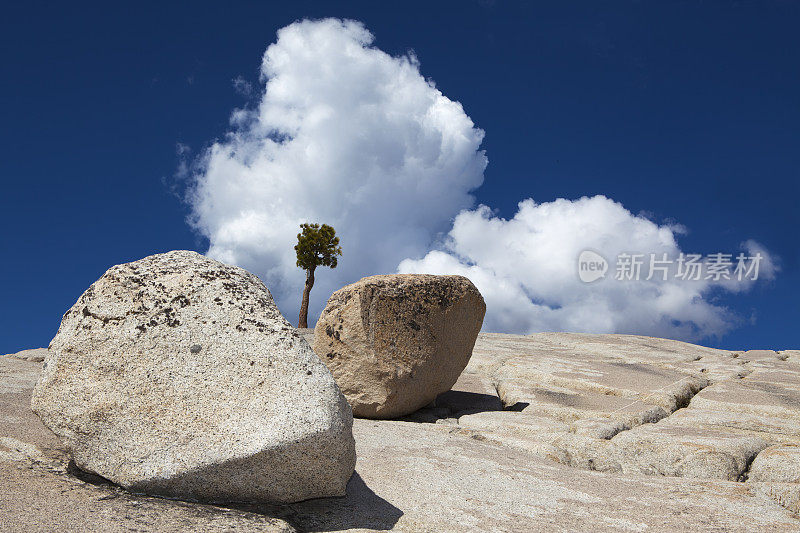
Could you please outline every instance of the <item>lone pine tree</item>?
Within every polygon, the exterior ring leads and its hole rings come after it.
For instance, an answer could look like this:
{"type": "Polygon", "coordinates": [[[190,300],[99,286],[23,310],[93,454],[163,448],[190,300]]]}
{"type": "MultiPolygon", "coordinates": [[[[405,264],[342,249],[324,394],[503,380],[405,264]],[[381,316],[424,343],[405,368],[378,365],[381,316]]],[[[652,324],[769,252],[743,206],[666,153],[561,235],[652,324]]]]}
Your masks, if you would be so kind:
{"type": "Polygon", "coordinates": [[[298,242],[295,248],[297,259],[296,265],[306,271],[306,277],[299,316],[298,328],[308,328],[307,322],[310,291],[314,284],[314,274],[317,266],[325,266],[336,269],[337,263],[337,256],[342,253],[334,228],[326,224],[311,224],[305,223],[300,225],[302,232],[297,235],[298,242]]]}

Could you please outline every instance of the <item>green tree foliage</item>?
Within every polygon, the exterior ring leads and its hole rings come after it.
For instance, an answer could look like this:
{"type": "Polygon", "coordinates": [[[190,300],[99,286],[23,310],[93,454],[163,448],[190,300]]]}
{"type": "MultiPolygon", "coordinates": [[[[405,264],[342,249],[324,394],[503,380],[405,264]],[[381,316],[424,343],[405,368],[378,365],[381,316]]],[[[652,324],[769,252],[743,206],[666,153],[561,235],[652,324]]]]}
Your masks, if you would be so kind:
{"type": "Polygon", "coordinates": [[[307,271],[313,270],[318,266],[327,266],[333,268],[337,267],[337,255],[341,255],[342,250],[339,245],[340,239],[336,236],[334,228],[326,224],[306,224],[301,224],[302,232],[297,235],[298,243],[295,247],[297,258],[297,266],[307,271]]]}
{"type": "Polygon", "coordinates": [[[298,327],[303,328],[308,327],[307,320],[310,291],[314,284],[314,273],[317,266],[326,266],[332,268],[336,268],[338,262],[337,257],[342,254],[342,249],[339,245],[340,239],[336,236],[334,228],[326,224],[313,224],[305,223],[300,225],[302,232],[297,235],[298,242],[295,248],[297,259],[296,265],[306,271],[306,277],[299,317],[298,327]]]}

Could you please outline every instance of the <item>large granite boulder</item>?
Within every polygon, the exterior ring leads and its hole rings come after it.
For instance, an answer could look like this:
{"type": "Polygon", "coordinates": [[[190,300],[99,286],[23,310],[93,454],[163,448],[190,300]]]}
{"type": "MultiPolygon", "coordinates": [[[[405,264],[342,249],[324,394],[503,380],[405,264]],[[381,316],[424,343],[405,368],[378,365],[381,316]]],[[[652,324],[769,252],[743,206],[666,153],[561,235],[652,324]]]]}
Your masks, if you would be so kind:
{"type": "Polygon", "coordinates": [[[33,393],[32,407],[44,423],[64,442],[77,466],[138,492],[200,499],[293,502],[317,497],[342,496],[355,464],[351,410],[328,370],[279,312],[269,291],[256,276],[189,251],[175,251],[112,267],[80,297],[66,314],[46,356],[43,373],[33,393]]]}
{"type": "Polygon", "coordinates": [[[486,309],[482,295],[467,278],[461,276],[411,275],[374,275],[338,290],[330,298],[316,325],[314,337],[314,350],[332,372],[339,386],[353,408],[354,415],[367,418],[393,418],[409,414],[432,402],[438,394],[450,390],[469,361],[486,309]]]}

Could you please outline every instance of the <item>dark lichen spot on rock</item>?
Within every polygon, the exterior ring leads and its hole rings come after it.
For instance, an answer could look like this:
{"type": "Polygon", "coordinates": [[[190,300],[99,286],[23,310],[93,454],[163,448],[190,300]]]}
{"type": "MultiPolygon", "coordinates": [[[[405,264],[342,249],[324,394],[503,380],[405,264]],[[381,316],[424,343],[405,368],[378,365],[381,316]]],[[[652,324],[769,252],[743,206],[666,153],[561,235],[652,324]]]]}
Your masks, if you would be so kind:
{"type": "Polygon", "coordinates": [[[192,354],[196,354],[200,352],[202,348],[202,346],[198,344],[195,344],[190,347],[190,351],[192,354]]]}
{"type": "Polygon", "coordinates": [[[172,300],[172,303],[177,303],[181,308],[186,307],[190,305],[190,301],[187,297],[183,295],[179,295],[172,300]]]}

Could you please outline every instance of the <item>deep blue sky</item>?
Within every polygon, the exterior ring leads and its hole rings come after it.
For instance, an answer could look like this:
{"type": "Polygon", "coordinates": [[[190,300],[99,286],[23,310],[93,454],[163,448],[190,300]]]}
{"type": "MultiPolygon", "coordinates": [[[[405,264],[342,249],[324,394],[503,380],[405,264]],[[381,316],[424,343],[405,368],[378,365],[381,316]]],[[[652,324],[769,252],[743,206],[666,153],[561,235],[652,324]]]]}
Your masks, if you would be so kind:
{"type": "Polygon", "coordinates": [[[486,136],[484,144],[490,163],[477,199],[512,217],[518,201],[529,196],[540,202],[602,193],[660,222],[674,219],[692,231],[680,240],[682,250],[702,252],[737,252],[740,241],[753,237],[781,258],[783,268],[776,280],[745,295],[724,296],[720,301],[753,322],[710,344],[728,348],[800,348],[799,198],[800,166],[800,2],[409,2],[371,2],[185,2],[22,3],[4,6],[0,27],[3,121],[0,143],[2,259],[0,263],[0,353],[49,344],[63,313],[109,266],[170,249],[187,248],[205,252],[206,244],[185,225],[187,209],[172,191],[178,141],[199,149],[226,131],[230,110],[246,102],[231,86],[237,75],[256,83],[261,56],[279,28],[298,19],[332,16],[362,20],[376,36],[376,46],[395,55],[414,49],[423,70],[450,99],[458,100],[486,136]]]}

